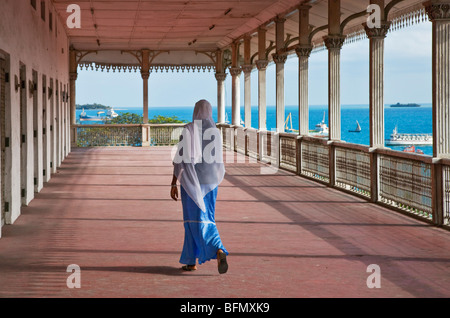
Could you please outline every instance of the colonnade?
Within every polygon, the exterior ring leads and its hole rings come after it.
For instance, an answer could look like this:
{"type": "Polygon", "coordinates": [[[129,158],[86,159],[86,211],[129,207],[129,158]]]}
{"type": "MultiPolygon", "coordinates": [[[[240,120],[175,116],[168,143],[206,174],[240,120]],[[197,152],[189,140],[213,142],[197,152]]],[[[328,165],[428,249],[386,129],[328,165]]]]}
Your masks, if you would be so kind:
{"type": "MultiPolygon", "coordinates": [[[[328,23],[326,27],[321,27],[311,30],[309,20],[311,6],[302,4],[298,6],[299,22],[299,31],[298,44],[288,48],[285,39],[284,24],[286,20],[282,17],[277,17],[271,22],[275,22],[275,51],[272,55],[272,59],[276,66],[276,132],[284,132],[284,66],[289,49],[295,50],[299,60],[298,74],[299,78],[299,135],[307,135],[309,130],[308,107],[308,70],[309,60],[313,47],[311,40],[313,34],[324,29],[328,29],[328,34],[323,38],[328,54],[328,90],[329,140],[341,140],[340,65],[340,53],[346,37],[343,33],[345,25],[348,21],[341,21],[341,0],[328,0],[328,23]]],[[[433,67],[432,71],[433,83],[433,157],[450,157],[450,40],[450,0],[432,0],[423,3],[433,27],[433,67]]],[[[380,23],[369,26],[366,22],[363,26],[370,43],[370,85],[369,89],[370,99],[370,148],[384,148],[384,40],[392,23],[387,20],[389,12],[400,1],[390,2],[387,6],[385,0],[371,0],[370,3],[380,6],[380,23]]],[[[258,30],[258,53],[253,65],[249,64],[250,38],[244,37],[244,65],[239,66],[239,40],[232,43],[232,63],[229,71],[232,78],[232,125],[240,126],[240,75],[243,70],[245,76],[244,96],[245,104],[245,127],[251,127],[250,96],[250,70],[255,66],[258,71],[258,90],[259,130],[267,130],[266,119],[266,69],[269,61],[266,43],[266,25],[262,25],[258,30]]],[[[227,76],[221,59],[216,66],[216,75],[218,91],[218,123],[225,123],[224,81],[227,76]]]]}

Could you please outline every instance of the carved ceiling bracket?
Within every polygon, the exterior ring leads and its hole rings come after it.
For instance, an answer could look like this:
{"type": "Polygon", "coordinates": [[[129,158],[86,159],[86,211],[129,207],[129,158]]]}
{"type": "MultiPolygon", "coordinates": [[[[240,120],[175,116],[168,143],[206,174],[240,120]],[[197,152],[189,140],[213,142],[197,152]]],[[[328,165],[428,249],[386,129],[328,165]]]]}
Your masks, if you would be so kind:
{"type": "Polygon", "coordinates": [[[134,56],[139,63],[140,66],[142,66],[142,51],[140,50],[123,50],[122,49],[121,54],[126,53],[131,55],[134,56]]]}
{"type": "Polygon", "coordinates": [[[149,63],[146,65],[151,65],[153,61],[156,57],[162,53],[166,53],[170,54],[170,51],[165,50],[163,51],[142,50],[123,50],[122,49],[121,54],[126,53],[131,55],[135,57],[141,67],[143,66],[143,62],[145,62],[149,63]],[[148,60],[144,61],[144,51],[148,51],[148,60]]]}
{"type": "Polygon", "coordinates": [[[204,51],[195,51],[196,56],[197,55],[199,54],[203,54],[205,55],[212,61],[215,66],[217,62],[217,51],[210,52],[204,51]]]}
{"type": "Polygon", "coordinates": [[[80,64],[82,59],[89,54],[93,53],[98,54],[98,51],[94,50],[82,51],[74,50],[75,52],[76,59],[76,63],[77,65],[80,64]]]}

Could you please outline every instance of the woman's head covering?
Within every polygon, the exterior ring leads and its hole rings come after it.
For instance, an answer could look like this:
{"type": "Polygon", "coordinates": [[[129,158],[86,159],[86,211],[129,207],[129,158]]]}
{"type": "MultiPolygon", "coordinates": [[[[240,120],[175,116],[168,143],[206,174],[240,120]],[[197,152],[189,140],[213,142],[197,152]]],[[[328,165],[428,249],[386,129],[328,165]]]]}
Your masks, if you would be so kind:
{"type": "Polygon", "coordinates": [[[192,122],[186,125],[183,130],[174,160],[174,174],[186,192],[202,211],[206,210],[203,198],[208,193],[219,185],[222,181],[224,177],[225,171],[223,160],[222,143],[220,131],[216,127],[215,123],[212,117],[212,108],[210,103],[205,100],[200,100],[195,104],[192,122]]]}

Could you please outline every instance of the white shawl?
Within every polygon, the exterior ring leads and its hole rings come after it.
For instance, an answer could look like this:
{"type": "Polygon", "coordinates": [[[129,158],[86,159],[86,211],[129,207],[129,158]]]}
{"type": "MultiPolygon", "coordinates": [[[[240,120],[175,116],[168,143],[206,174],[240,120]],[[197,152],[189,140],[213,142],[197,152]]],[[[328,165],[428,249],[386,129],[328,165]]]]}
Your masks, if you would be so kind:
{"type": "Polygon", "coordinates": [[[182,133],[173,162],[174,166],[174,174],[186,192],[202,211],[206,211],[204,200],[204,196],[217,187],[222,182],[225,173],[225,169],[223,161],[222,140],[220,132],[216,127],[215,123],[212,117],[212,108],[209,102],[205,100],[200,100],[196,104],[194,109],[192,122],[186,125],[182,133]]]}

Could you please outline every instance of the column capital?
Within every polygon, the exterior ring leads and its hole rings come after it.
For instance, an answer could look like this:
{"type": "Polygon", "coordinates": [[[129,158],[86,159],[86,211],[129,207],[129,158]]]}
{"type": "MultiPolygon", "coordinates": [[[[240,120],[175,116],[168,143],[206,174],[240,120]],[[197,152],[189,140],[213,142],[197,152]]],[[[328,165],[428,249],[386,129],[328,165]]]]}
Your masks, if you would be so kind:
{"type": "Polygon", "coordinates": [[[141,71],[141,75],[142,79],[147,80],[149,79],[150,73],[149,71],[141,71]]]}
{"type": "Polygon", "coordinates": [[[243,70],[239,67],[231,67],[230,66],[229,71],[232,77],[233,76],[240,76],[240,75],[242,71],[243,70]]]}
{"type": "Polygon", "coordinates": [[[277,16],[274,20],[275,23],[284,23],[286,20],[286,18],[277,16]]]}
{"type": "Polygon", "coordinates": [[[295,48],[296,53],[299,58],[302,57],[310,57],[310,55],[312,51],[312,46],[298,45],[295,48]]]}
{"type": "Polygon", "coordinates": [[[268,63],[268,60],[257,60],[255,61],[257,69],[260,71],[265,71],[267,67],[268,63]]]}
{"type": "Polygon", "coordinates": [[[215,75],[215,77],[217,81],[221,81],[223,82],[226,78],[227,74],[224,72],[216,72],[215,75]]]}
{"type": "Polygon", "coordinates": [[[366,22],[363,25],[368,38],[371,39],[377,39],[375,38],[381,39],[385,38],[388,32],[391,25],[391,21],[383,21],[385,22],[381,22],[380,27],[369,27],[366,22]]]}
{"type": "Polygon", "coordinates": [[[297,7],[299,11],[300,10],[309,10],[313,7],[311,5],[305,4],[303,3],[301,4],[297,7]]]}
{"type": "Polygon", "coordinates": [[[75,80],[73,81],[77,80],[78,73],[76,72],[70,72],[69,75],[69,80],[75,80]]]}
{"type": "Polygon", "coordinates": [[[423,3],[425,9],[430,21],[440,20],[444,20],[449,21],[450,19],[450,1],[444,2],[443,2],[428,1],[423,3]]]}
{"type": "Polygon", "coordinates": [[[247,64],[245,65],[243,65],[241,66],[242,70],[244,73],[245,74],[251,73],[252,69],[253,69],[253,65],[247,64]]]}
{"type": "Polygon", "coordinates": [[[330,35],[323,37],[325,44],[328,50],[332,50],[335,49],[340,50],[342,47],[346,38],[346,36],[342,35],[338,34],[340,35],[330,35]]]}
{"type": "Polygon", "coordinates": [[[284,64],[286,62],[287,58],[287,53],[283,53],[277,54],[279,53],[274,53],[273,55],[272,53],[273,61],[277,64],[284,64]]]}

